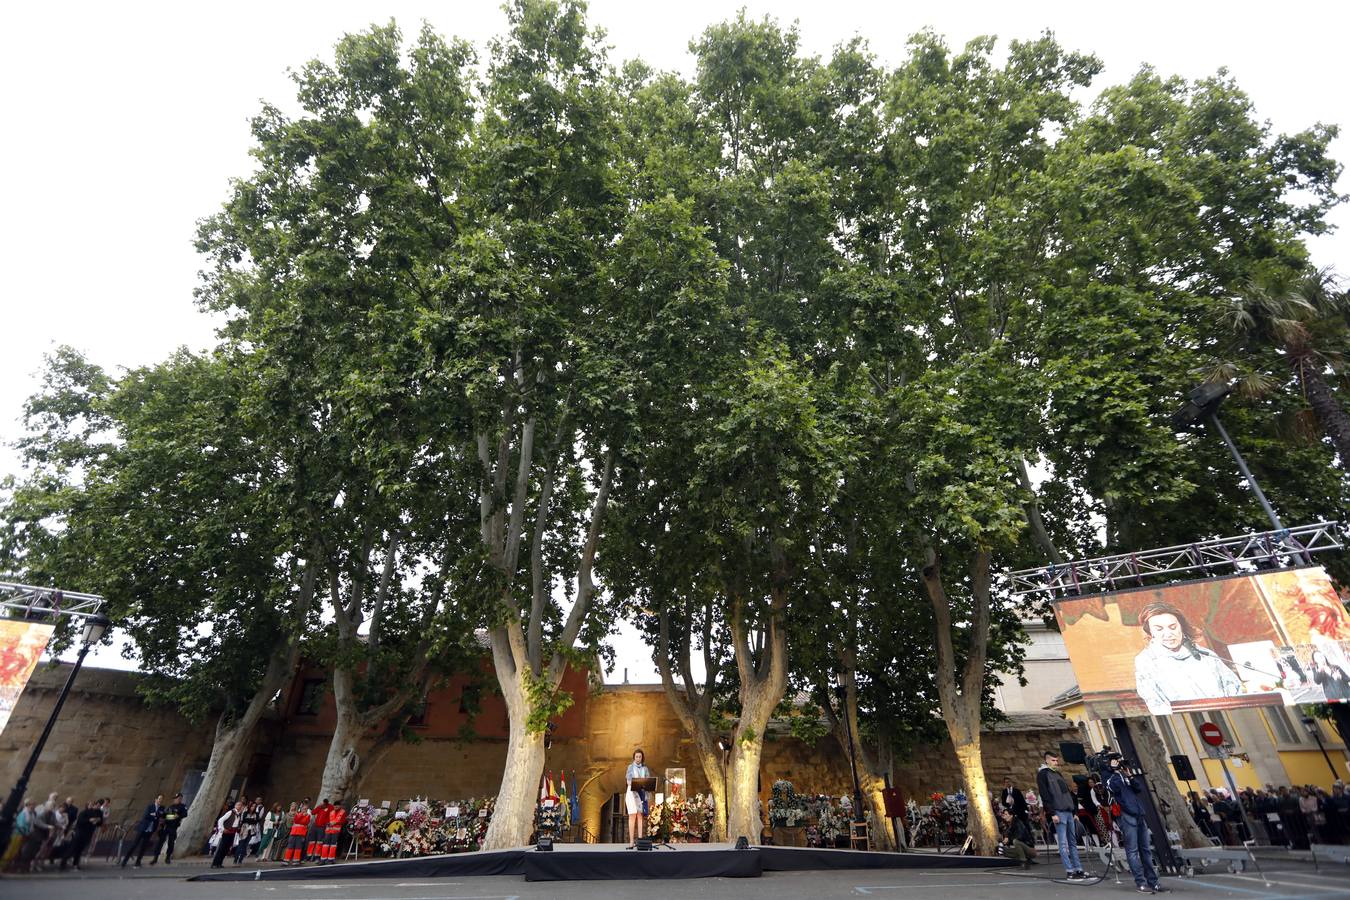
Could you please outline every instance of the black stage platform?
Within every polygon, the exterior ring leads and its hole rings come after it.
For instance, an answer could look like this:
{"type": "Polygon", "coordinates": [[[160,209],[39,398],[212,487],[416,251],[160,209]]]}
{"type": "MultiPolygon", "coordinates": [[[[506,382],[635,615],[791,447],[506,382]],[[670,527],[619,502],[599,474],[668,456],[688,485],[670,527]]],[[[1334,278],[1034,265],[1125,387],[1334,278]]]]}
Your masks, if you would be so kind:
{"type": "Polygon", "coordinates": [[[676,879],[712,877],[758,877],[765,871],[790,871],[868,869],[978,869],[999,868],[1011,865],[1007,859],[921,852],[889,853],[760,846],[738,851],[725,844],[687,844],[645,852],[617,849],[611,844],[573,845],[556,845],[552,852],[540,852],[531,848],[397,859],[386,859],[322,866],[255,868],[240,867],[194,876],[191,881],[319,880],[366,878],[425,878],[500,875],[524,876],[527,881],[638,879],[676,879]]]}

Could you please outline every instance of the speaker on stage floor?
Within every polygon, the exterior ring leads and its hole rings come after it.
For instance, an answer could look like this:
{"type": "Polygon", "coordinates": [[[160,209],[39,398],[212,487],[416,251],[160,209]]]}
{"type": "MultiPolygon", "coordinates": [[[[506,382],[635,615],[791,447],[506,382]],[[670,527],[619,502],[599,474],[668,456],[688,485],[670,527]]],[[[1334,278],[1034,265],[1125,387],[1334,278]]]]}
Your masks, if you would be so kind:
{"type": "Polygon", "coordinates": [[[548,835],[540,835],[537,840],[536,850],[543,852],[551,852],[553,849],[553,838],[548,835]]]}
{"type": "Polygon", "coordinates": [[[1064,763],[1069,764],[1083,765],[1086,761],[1086,755],[1084,745],[1080,742],[1060,742],[1059,747],[1059,755],[1064,763]]]}
{"type": "Polygon", "coordinates": [[[635,844],[635,849],[639,851],[651,851],[653,848],[653,843],[650,837],[641,837],[636,839],[635,844]]]}
{"type": "Polygon", "coordinates": [[[736,840],[734,849],[739,850],[744,850],[749,849],[749,842],[747,836],[740,836],[736,840]]]}

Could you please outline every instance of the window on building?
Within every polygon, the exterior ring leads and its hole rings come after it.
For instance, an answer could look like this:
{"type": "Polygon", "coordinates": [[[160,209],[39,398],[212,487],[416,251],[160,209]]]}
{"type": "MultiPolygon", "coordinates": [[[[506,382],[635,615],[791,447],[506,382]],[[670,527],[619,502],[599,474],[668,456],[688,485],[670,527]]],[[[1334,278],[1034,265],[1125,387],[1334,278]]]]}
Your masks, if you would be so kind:
{"type": "Polygon", "coordinates": [[[1277,744],[1299,744],[1303,742],[1301,726],[1294,723],[1284,707],[1270,707],[1262,710],[1271,729],[1277,744]]]}
{"type": "Polygon", "coordinates": [[[459,710],[461,714],[471,715],[476,713],[480,710],[481,702],[481,684],[475,683],[469,683],[464,685],[461,691],[459,710]]]}
{"type": "Polygon", "coordinates": [[[1167,716],[1156,716],[1153,721],[1170,757],[1183,754],[1175,730],[1167,716]]]}
{"type": "Polygon", "coordinates": [[[325,679],[319,678],[305,679],[302,684],[299,702],[297,706],[296,714],[306,716],[317,716],[320,710],[326,683],[325,679]]]}
{"type": "Polygon", "coordinates": [[[1088,747],[1089,753],[1097,752],[1103,747],[1108,746],[1114,749],[1119,746],[1117,737],[1115,733],[1114,728],[1110,720],[1104,719],[1096,721],[1102,737],[1102,744],[1097,747],[1088,747]]]}
{"type": "Polygon", "coordinates": [[[1240,744],[1239,737],[1228,716],[1223,711],[1212,711],[1208,713],[1210,720],[1219,726],[1230,744],[1236,745],[1240,744]]]}

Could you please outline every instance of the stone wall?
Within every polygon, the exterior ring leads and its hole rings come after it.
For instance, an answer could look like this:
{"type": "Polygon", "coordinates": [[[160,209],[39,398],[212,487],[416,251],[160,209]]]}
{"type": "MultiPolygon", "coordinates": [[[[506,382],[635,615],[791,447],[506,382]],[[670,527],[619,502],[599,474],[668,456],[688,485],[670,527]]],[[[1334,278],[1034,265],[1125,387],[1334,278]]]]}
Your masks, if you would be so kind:
{"type": "MultiPolygon", "coordinates": [[[[135,693],[138,674],[89,668],[82,672],[35,773],[29,794],[44,797],[50,789],[75,796],[79,802],[102,794],[114,797],[114,823],[131,819],[157,792],[176,793],[189,771],[205,767],[214,723],[189,724],[171,708],[149,708],[135,693]]],[[[655,774],[683,766],[691,795],[708,789],[692,740],[684,735],[660,685],[611,685],[576,700],[577,736],[558,738],[545,756],[548,769],[577,778],[584,825],[593,836],[605,833],[605,806],[624,785],[624,770],[635,748],[642,748],[655,774]]],[[[376,803],[418,797],[464,799],[496,792],[504,759],[506,741],[495,737],[467,741],[431,736],[395,746],[367,776],[358,793],[376,803]]],[[[316,794],[329,738],[275,715],[263,724],[246,772],[246,794],[284,802],[316,794]]],[[[802,792],[844,795],[852,789],[847,759],[832,735],[807,743],[784,734],[770,733],[765,745],[760,797],[766,804],[773,781],[787,778],[802,792]]],[[[1063,719],[1051,714],[1019,714],[984,735],[984,757],[991,788],[1010,773],[1021,787],[1031,786],[1043,749],[1078,735],[1063,719]]],[[[15,781],[69,669],[38,669],[0,740],[0,779],[15,781]]],[[[896,767],[895,780],[907,799],[959,788],[960,780],[952,747],[945,743],[922,750],[896,767]]]]}
{"type": "MultiPolygon", "coordinates": [[[[188,771],[203,767],[211,749],[214,723],[192,725],[171,707],[149,707],[136,692],[138,673],[87,667],[82,668],[29,782],[28,795],[43,801],[51,790],[74,798],[82,807],[88,800],[104,796],[112,798],[111,822],[120,823],[134,819],[158,792],[170,796],[182,789],[188,771]]],[[[69,663],[52,667],[41,664],[34,672],[0,738],[0,782],[6,791],[17,781],[71,670],[69,663]]]]}

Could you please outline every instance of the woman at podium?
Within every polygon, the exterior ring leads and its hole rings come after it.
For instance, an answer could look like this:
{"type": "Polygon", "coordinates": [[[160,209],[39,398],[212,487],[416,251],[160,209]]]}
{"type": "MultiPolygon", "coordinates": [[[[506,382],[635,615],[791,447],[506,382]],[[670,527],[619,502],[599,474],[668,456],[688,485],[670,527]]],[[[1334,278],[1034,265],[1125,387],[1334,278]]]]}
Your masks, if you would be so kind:
{"type": "Polygon", "coordinates": [[[633,752],[632,762],[628,766],[626,772],[626,788],[625,803],[628,816],[630,842],[646,835],[646,824],[648,812],[647,791],[640,787],[635,789],[633,785],[634,779],[648,779],[652,777],[649,769],[645,764],[645,754],[640,748],[633,752]]]}

